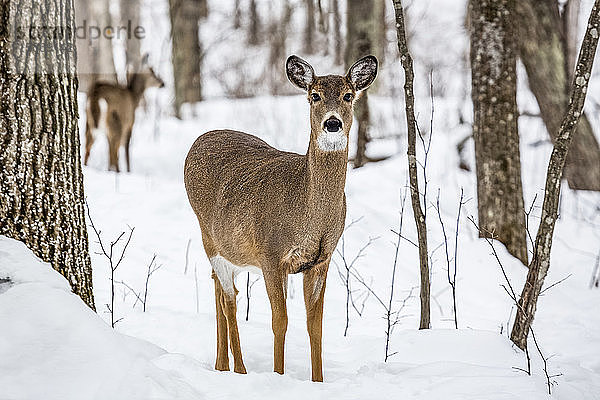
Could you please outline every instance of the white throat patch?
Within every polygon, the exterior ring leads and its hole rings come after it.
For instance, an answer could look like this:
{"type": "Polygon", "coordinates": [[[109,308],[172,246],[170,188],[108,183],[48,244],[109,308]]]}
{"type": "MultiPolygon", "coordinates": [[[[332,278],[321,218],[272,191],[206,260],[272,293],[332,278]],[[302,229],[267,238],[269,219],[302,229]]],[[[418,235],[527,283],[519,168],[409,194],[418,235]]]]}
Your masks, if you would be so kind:
{"type": "Polygon", "coordinates": [[[323,129],[319,134],[317,138],[317,144],[319,148],[323,151],[327,152],[342,151],[346,149],[347,145],[347,138],[345,132],[342,130],[335,132],[330,132],[323,129]]]}

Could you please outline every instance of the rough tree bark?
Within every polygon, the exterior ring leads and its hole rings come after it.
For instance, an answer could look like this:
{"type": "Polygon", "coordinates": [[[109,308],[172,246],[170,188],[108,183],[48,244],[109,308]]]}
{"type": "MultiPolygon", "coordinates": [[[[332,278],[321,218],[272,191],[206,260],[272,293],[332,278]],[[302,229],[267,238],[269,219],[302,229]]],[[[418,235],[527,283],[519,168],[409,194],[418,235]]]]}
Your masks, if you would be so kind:
{"type": "Polygon", "coordinates": [[[80,156],[78,125],[76,59],[74,36],[74,9],[72,0],[13,0],[0,2],[0,134],[0,234],[22,241],[41,259],[48,262],[68,280],[74,293],[78,294],[87,305],[94,309],[92,274],[88,249],[88,239],[84,213],[84,195],[80,156]],[[19,27],[27,29],[20,32],[19,27]]]}
{"type": "MultiPolygon", "coordinates": [[[[347,30],[346,40],[350,45],[346,46],[345,53],[345,60],[346,68],[348,68],[358,59],[363,56],[374,53],[374,49],[375,45],[373,36],[375,31],[376,20],[375,8],[372,1],[356,0],[347,0],[347,22],[346,26],[347,30]]],[[[365,91],[355,104],[355,114],[358,126],[356,153],[353,162],[354,168],[359,168],[367,163],[366,148],[369,140],[368,133],[370,121],[368,102],[368,95],[365,91]]]]}
{"type": "MultiPolygon", "coordinates": [[[[555,141],[568,105],[569,85],[567,70],[568,61],[565,36],[556,0],[524,0],[516,2],[515,24],[517,29],[519,52],[527,73],[530,88],[537,100],[544,123],[553,142],[555,141]]],[[[570,188],[575,189],[600,191],[600,148],[588,119],[583,115],[576,131],[566,163],[565,176],[570,188]]]]}
{"type": "Polygon", "coordinates": [[[473,134],[475,145],[478,209],[480,236],[492,236],[504,244],[510,253],[526,265],[528,261],[520,161],[519,138],[517,121],[518,111],[516,100],[516,47],[513,23],[514,5],[513,0],[483,0],[469,2],[469,9],[471,25],[470,34],[471,49],[470,54],[472,77],[472,89],[471,93],[474,113],[473,134]]]}
{"type": "Polygon", "coordinates": [[[199,21],[201,14],[200,2],[196,0],[169,0],[172,38],[172,60],[175,89],[175,113],[177,117],[181,117],[181,106],[185,103],[194,103],[202,100],[201,63],[201,46],[199,38],[199,21]]]}
{"type": "Polygon", "coordinates": [[[121,0],[120,4],[121,22],[122,26],[131,27],[132,34],[126,38],[125,47],[126,64],[131,67],[134,71],[138,71],[141,66],[141,61],[142,57],[141,52],[141,41],[132,33],[136,28],[140,26],[140,0],[121,0]]]}
{"type": "Polygon", "coordinates": [[[576,127],[582,113],[600,32],[600,0],[596,0],[591,13],[577,63],[568,109],[558,132],[547,170],[544,199],[540,224],[536,237],[533,256],[526,281],[520,298],[511,336],[511,340],[524,351],[527,346],[527,337],[536,312],[537,301],[550,265],[550,257],[554,227],[556,222],[562,175],[570,148],[576,135],[576,127]]]}
{"type": "Polygon", "coordinates": [[[96,81],[117,82],[117,76],[114,61],[112,40],[106,37],[104,30],[111,25],[111,18],[108,0],[100,0],[92,2],[85,0],[76,0],[75,14],[77,31],[77,38],[76,43],[77,47],[78,61],[77,68],[79,85],[78,89],[83,92],[87,92],[89,87],[96,81]]]}
{"type": "Polygon", "coordinates": [[[420,265],[420,296],[421,306],[420,329],[430,329],[430,286],[428,257],[426,220],[421,207],[416,154],[416,121],[414,109],[414,90],[413,86],[414,78],[413,62],[407,44],[403,10],[401,0],[393,0],[398,41],[398,47],[405,78],[404,88],[408,138],[408,161],[412,208],[417,229],[420,265]]]}
{"type": "Polygon", "coordinates": [[[304,34],[303,41],[303,52],[306,54],[314,54],[314,43],[315,21],[315,9],[314,0],[304,0],[305,4],[306,19],[305,24],[304,34]]]}

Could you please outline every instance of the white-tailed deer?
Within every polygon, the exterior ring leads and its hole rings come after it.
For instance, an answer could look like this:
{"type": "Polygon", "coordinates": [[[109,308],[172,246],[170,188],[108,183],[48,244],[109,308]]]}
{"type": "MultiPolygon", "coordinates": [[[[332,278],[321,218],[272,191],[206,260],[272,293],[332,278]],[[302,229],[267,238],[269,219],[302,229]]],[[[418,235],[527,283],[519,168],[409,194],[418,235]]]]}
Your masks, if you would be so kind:
{"type": "Polygon", "coordinates": [[[87,165],[91,148],[95,140],[97,130],[105,130],[108,139],[109,157],[109,170],[119,171],[119,149],[122,145],[125,149],[127,171],[130,172],[130,141],[135,118],[135,111],[146,89],[150,87],[163,87],[164,83],[147,64],[147,54],[142,61],[142,71],[129,74],[127,87],[112,83],[100,82],[94,83],[88,92],[86,112],[86,138],[84,164],[87,165]]]}
{"type": "Polygon", "coordinates": [[[235,372],[246,373],[241,351],[236,316],[236,289],[233,281],[239,272],[248,269],[262,272],[272,311],[272,329],[274,336],[274,371],[282,374],[284,370],[284,345],[288,319],[286,305],[288,274],[304,273],[304,294],[311,351],[312,381],[322,381],[321,343],[323,306],[326,277],[331,257],[344,228],[346,208],[344,188],[348,158],[348,137],[352,122],[354,101],[375,79],[377,72],[377,59],[373,56],[366,56],[355,63],[345,76],[334,75],[316,76],[312,67],[306,61],[291,55],[286,62],[287,76],[294,85],[307,92],[310,106],[310,138],[307,153],[303,155],[277,150],[255,136],[230,130],[211,131],[200,136],[191,147],[185,162],[184,179],[189,201],[199,221],[204,248],[212,266],[215,291],[217,330],[217,351],[215,369],[229,370],[228,341],[233,355],[235,372]]]}

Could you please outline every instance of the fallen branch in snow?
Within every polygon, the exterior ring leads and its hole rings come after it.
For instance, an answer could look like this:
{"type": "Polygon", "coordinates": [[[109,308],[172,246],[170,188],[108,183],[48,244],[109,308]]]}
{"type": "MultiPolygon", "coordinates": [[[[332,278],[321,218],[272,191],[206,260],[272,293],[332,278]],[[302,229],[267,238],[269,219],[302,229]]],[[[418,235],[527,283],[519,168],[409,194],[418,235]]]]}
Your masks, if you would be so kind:
{"type": "Polygon", "coordinates": [[[114,256],[116,255],[115,250],[115,246],[119,243],[126,233],[125,231],[121,232],[115,240],[110,242],[110,245],[106,246],[101,236],[101,231],[98,230],[94,224],[87,201],[85,203],[90,224],[98,240],[101,250],[102,251],[96,253],[104,256],[108,261],[111,274],[110,276],[111,288],[111,300],[110,304],[105,304],[111,315],[111,325],[113,329],[118,322],[122,319],[114,320],[114,313],[115,277],[115,272],[123,260],[126,250],[129,245],[135,228],[129,228],[129,234],[125,243],[122,248],[120,256],[115,261],[114,256]]]}

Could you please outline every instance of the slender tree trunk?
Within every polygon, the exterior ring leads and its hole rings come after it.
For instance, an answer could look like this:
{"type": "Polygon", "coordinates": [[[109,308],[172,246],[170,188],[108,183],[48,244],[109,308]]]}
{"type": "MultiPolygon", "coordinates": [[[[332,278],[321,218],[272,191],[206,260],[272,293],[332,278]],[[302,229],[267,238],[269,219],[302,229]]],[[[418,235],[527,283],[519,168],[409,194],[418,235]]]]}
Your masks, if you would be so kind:
{"type": "Polygon", "coordinates": [[[122,26],[131,27],[131,29],[127,31],[132,33],[126,37],[125,48],[126,64],[131,67],[134,71],[138,72],[141,66],[141,61],[142,57],[141,52],[141,41],[134,33],[135,29],[140,26],[140,0],[121,0],[120,4],[121,22],[122,26]]]}
{"type": "Polygon", "coordinates": [[[566,53],[567,61],[566,65],[567,71],[567,82],[572,82],[578,53],[577,43],[579,23],[579,17],[581,5],[581,0],[567,0],[564,7],[563,14],[563,23],[565,35],[566,53]]]}
{"type": "Polygon", "coordinates": [[[249,8],[250,18],[248,40],[248,44],[253,45],[258,45],[260,40],[260,19],[257,8],[256,1],[254,0],[250,0],[250,4],[249,8]]]}
{"type": "MultiPolygon", "coordinates": [[[[522,0],[516,2],[515,22],[517,31],[519,52],[527,73],[530,88],[537,100],[543,120],[554,144],[568,105],[569,85],[567,70],[568,61],[565,37],[556,0],[522,0]]],[[[571,189],[575,189],[600,191],[600,148],[588,120],[584,115],[579,123],[566,163],[565,176],[571,189]]]]}
{"type": "Polygon", "coordinates": [[[12,0],[0,2],[0,17],[2,21],[0,34],[0,234],[22,241],[40,258],[49,263],[69,281],[73,291],[90,307],[94,309],[92,277],[84,212],[84,194],[80,155],[78,127],[76,60],[74,36],[74,9],[72,0],[12,0]],[[23,26],[35,31],[33,36],[20,30],[23,26]]]}
{"type": "Polygon", "coordinates": [[[78,54],[78,64],[77,68],[80,91],[87,92],[92,83],[96,81],[117,82],[117,76],[114,61],[112,40],[104,35],[104,29],[112,24],[108,0],[99,0],[91,2],[84,0],[76,0],[75,14],[77,31],[77,38],[76,43],[78,54]]]}
{"type": "Polygon", "coordinates": [[[469,10],[471,23],[470,38],[471,43],[472,97],[474,113],[473,134],[475,145],[479,224],[481,229],[480,236],[490,236],[496,238],[505,245],[510,253],[527,265],[528,261],[519,149],[519,138],[517,122],[518,111],[516,100],[516,55],[514,29],[512,23],[515,3],[511,0],[483,0],[470,2],[469,10]]]}
{"type": "Polygon", "coordinates": [[[201,63],[201,46],[199,38],[199,31],[200,7],[199,2],[195,0],[169,0],[170,4],[170,12],[172,35],[172,59],[175,89],[175,113],[179,119],[182,104],[187,103],[194,103],[202,100],[201,63]]]}
{"type": "Polygon", "coordinates": [[[550,257],[554,228],[557,216],[562,173],[576,132],[577,123],[581,116],[597,47],[600,29],[600,0],[596,0],[589,19],[586,32],[577,63],[568,109],[558,132],[547,170],[544,199],[541,218],[536,238],[533,257],[525,284],[520,298],[511,336],[511,340],[524,351],[527,347],[527,337],[533,321],[539,295],[543,286],[550,264],[550,257]]]}
{"type": "Polygon", "coordinates": [[[289,84],[286,78],[280,73],[281,67],[285,63],[286,55],[286,40],[288,35],[290,22],[292,17],[293,8],[289,0],[284,0],[283,9],[279,18],[275,17],[269,27],[270,46],[269,57],[269,66],[267,70],[269,75],[270,88],[271,94],[276,95],[281,94],[283,88],[287,88],[289,84]]]}
{"type": "Polygon", "coordinates": [[[341,17],[339,7],[339,0],[330,0],[333,17],[333,33],[334,57],[334,61],[336,65],[341,65],[343,61],[342,59],[343,51],[343,46],[341,32],[341,17]]]}
{"type": "Polygon", "coordinates": [[[398,47],[402,66],[404,70],[405,78],[404,89],[408,139],[408,163],[412,205],[414,218],[417,230],[420,267],[420,300],[421,304],[420,329],[430,329],[430,285],[428,257],[426,220],[421,207],[416,154],[416,121],[414,107],[414,74],[412,58],[407,45],[403,8],[400,0],[393,0],[398,41],[398,47]]]}
{"type": "Polygon", "coordinates": [[[306,54],[314,54],[314,43],[315,21],[315,9],[314,0],[304,0],[306,9],[306,18],[304,34],[303,41],[303,52],[306,54]]]}
{"type": "Polygon", "coordinates": [[[241,15],[240,4],[240,0],[235,0],[234,5],[234,11],[233,13],[234,17],[234,21],[233,25],[234,29],[239,29],[241,26],[241,15]]]}
{"type": "MultiPolygon", "coordinates": [[[[346,68],[348,68],[357,60],[361,57],[373,53],[374,44],[374,40],[373,36],[375,31],[376,19],[375,8],[372,1],[354,0],[347,0],[347,32],[346,39],[349,44],[346,48],[345,55],[346,68]]],[[[368,135],[368,131],[370,122],[368,106],[368,97],[366,93],[363,93],[361,98],[357,102],[355,106],[355,117],[357,118],[358,128],[357,149],[353,164],[355,168],[359,168],[368,162],[366,151],[367,144],[369,140],[368,135]]]]}

